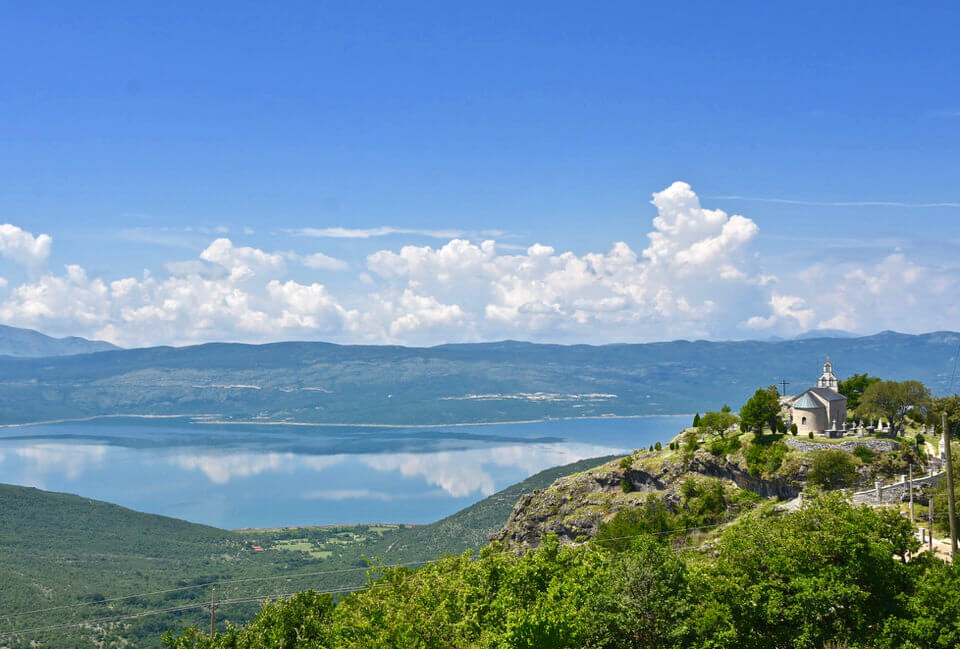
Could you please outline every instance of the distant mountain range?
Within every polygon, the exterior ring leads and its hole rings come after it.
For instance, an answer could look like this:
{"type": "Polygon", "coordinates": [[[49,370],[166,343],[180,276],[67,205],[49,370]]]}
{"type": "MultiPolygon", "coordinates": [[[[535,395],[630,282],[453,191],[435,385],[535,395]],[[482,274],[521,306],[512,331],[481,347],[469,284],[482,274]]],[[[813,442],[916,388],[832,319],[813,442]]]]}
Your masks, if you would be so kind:
{"type": "Polygon", "coordinates": [[[794,337],[795,340],[822,338],[853,338],[860,337],[858,334],[842,330],[834,329],[819,329],[805,332],[794,337]]]}
{"type": "Polygon", "coordinates": [[[118,347],[108,342],[92,340],[76,337],[54,338],[33,330],[0,325],[0,355],[4,356],[25,357],[38,357],[80,354],[119,349],[118,347]]]}
{"type": "Polygon", "coordinates": [[[344,346],[315,342],[294,342],[259,345],[220,343],[178,348],[156,347],[37,359],[0,358],[0,424],[119,414],[205,415],[231,421],[398,424],[437,424],[508,421],[566,417],[686,413],[730,405],[736,409],[758,387],[788,380],[787,393],[797,393],[815,382],[825,356],[830,355],[841,378],[860,371],[890,379],[917,378],[939,394],[949,388],[960,334],[947,332],[913,335],[885,332],[868,337],[734,342],[684,341],[638,344],[560,346],[509,341],[416,348],[393,346],[344,346]]]}

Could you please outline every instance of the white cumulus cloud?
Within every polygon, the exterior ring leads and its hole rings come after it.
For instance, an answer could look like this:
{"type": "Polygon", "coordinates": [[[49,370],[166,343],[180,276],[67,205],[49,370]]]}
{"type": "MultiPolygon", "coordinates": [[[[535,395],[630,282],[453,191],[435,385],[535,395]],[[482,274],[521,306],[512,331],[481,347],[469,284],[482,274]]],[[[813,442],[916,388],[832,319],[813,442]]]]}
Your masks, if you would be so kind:
{"type": "MultiPolygon", "coordinates": [[[[960,305],[954,298],[960,288],[960,271],[925,264],[897,251],[871,265],[836,259],[788,273],[771,274],[753,247],[760,228],[751,218],[703,207],[690,185],[679,181],[652,195],[655,214],[648,235],[638,245],[616,240],[606,250],[577,253],[541,242],[522,248],[450,235],[437,245],[411,245],[377,250],[352,267],[347,262],[321,253],[278,252],[237,245],[227,237],[214,238],[196,258],[167,262],[159,275],[146,270],[140,275],[107,279],[91,275],[77,264],[59,271],[38,272],[49,252],[50,236],[31,234],[13,225],[0,226],[0,254],[38,268],[30,281],[6,287],[0,306],[0,322],[63,334],[75,334],[107,339],[122,345],[181,344],[214,340],[263,341],[297,338],[358,342],[418,344],[512,338],[562,342],[602,342],[735,337],[763,333],[786,335],[813,328],[837,328],[853,330],[956,328],[960,305]]],[[[330,228],[300,232],[314,237],[369,238],[413,230],[330,228]]]]}
{"type": "Polygon", "coordinates": [[[310,254],[300,257],[301,263],[310,268],[317,270],[326,270],[339,271],[348,269],[349,265],[344,261],[324,254],[320,252],[310,254]]]}
{"type": "Polygon", "coordinates": [[[35,268],[45,262],[49,255],[52,241],[51,237],[46,234],[40,234],[36,236],[14,225],[7,223],[0,225],[0,255],[25,265],[30,268],[35,268]]]}

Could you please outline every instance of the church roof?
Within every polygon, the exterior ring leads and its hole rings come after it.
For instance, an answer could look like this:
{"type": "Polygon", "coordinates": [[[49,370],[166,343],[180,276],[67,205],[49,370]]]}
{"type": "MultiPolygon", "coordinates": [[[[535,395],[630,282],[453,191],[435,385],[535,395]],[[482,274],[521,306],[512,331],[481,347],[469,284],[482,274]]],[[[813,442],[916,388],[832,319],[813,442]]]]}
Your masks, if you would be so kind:
{"type": "Polygon", "coordinates": [[[811,397],[808,391],[803,394],[793,405],[794,408],[807,409],[811,409],[822,408],[822,405],[811,397]]]}
{"type": "Polygon", "coordinates": [[[828,401],[846,400],[845,396],[829,388],[824,388],[816,387],[814,388],[810,388],[807,392],[811,392],[828,401]]]}

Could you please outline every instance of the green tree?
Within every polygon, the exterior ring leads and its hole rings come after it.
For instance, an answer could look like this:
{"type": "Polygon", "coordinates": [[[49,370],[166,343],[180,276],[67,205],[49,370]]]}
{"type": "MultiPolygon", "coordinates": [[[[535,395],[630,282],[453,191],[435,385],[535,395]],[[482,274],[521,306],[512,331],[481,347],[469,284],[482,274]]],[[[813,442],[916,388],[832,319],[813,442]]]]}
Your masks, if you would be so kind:
{"type": "Polygon", "coordinates": [[[698,429],[687,430],[683,435],[683,443],[681,447],[682,456],[685,463],[689,463],[695,452],[699,447],[699,439],[698,429]]]}
{"type": "Polygon", "coordinates": [[[860,402],[862,396],[867,387],[882,380],[877,377],[870,377],[867,372],[861,374],[854,374],[838,383],[838,391],[842,394],[847,397],[847,407],[849,412],[855,412],[860,402]]]}
{"type": "Polygon", "coordinates": [[[856,457],[845,451],[838,449],[828,449],[813,452],[811,462],[811,467],[807,475],[808,484],[828,490],[846,487],[854,483],[857,477],[857,461],[856,457]]]}
{"type": "Polygon", "coordinates": [[[212,638],[199,632],[196,627],[187,630],[183,635],[176,637],[169,633],[162,639],[167,649],[200,649],[228,647],[232,649],[258,649],[262,647],[289,649],[307,649],[322,645],[315,644],[327,637],[327,623],[334,606],[332,597],[328,594],[319,594],[313,591],[304,591],[284,600],[266,603],[263,608],[249,624],[241,628],[228,624],[227,629],[212,638]]]}
{"type": "Polygon", "coordinates": [[[628,551],[615,555],[611,567],[612,580],[601,596],[598,631],[587,646],[609,649],[662,648],[680,647],[688,632],[686,621],[690,604],[686,565],[674,552],[651,536],[641,536],[630,541],[628,551]]]}
{"type": "Polygon", "coordinates": [[[931,395],[929,389],[918,381],[909,380],[900,382],[892,381],[878,381],[871,384],[866,388],[860,400],[859,409],[866,416],[887,418],[894,430],[901,430],[906,414],[912,409],[917,409],[923,412],[928,411],[931,404],[931,395]]]}
{"type": "Polygon", "coordinates": [[[697,412],[694,417],[692,425],[694,428],[698,428],[701,424],[701,418],[699,412],[697,412]]]}
{"type": "Polygon", "coordinates": [[[886,649],[954,649],[960,646],[960,566],[952,565],[940,561],[921,558],[925,570],[919,576],[917,588],[906,600],[905,615],[887,618],[880,646],[886,649]]]}
{"type": "Polygon", "coordinates": [[[714,411],[708,411],[700,420],[699,428],[703,433],[714,435],[718,434],[723,436],[725,431],[739,423],[739,418],[731,413],[722,411],[718,412],[714,411]]]}
{"type": "Polygon", "coordinates": [[[695,608],[688,621],[699,641],[693,646],[717,649],[820,648],[833,641],[860,647],[872,647],[885,620],[901,611],[899,594],[909,587],[915,567],[902,561],[903,555],[920,547],[907,520],[895,512],[887,514],[864,507],[853,507],[836,493],[809,500],[798,513],[772,518],[766,510],[757,510],[726,530],[712,549],[715,561],[690,566],[691,593],[695,608]]]}
{"type": "Polygon", "coordinates": [[[938,428],[941,426],[941,414],[946,411],[951,432],[955,437],[960,435],[960,395],[954,394],[953,395],[937,397],[932,399],[928,411],[927,423],[932,424],[938,428]]]}
{"type": "Polygon", "coordinates": [[[763,389],[758,389],[750,399],[745,403],[740,412],[740,418],[750,429],[761,433],[764,426],[770,426],[772,431],[776,431],[776,422],[780,411],[779,394],[775,386],[771,385],[763,389]]]}
{"type": "Polygon", "coordinates": [[[570,548],[549,534],[538,549],[519,554],[495,543],[472,555],[447,556],[416,569],[384,566],[372,568],[368,588],[339,598],[335,606],[330,596],[309,592],[268,604],[252,622],[241,628],[231,626],[211,638],[194,628],[177,637],[167,633],[162,643],[169,649],[359,649],[387,647],[398,649],[681,649],[815,649],[832,646],[884,649],[957,648],[960,644],[960,569],[927,554],[906,558],[920,548],[910,523],[896,510],[853,506],[839,494],[815,494],[796,512],[779,512],[748,492],[734,490],[715,479],[687,479],[678,487],[679,502],[654,494],[602,524],[595,540],[570,548]],[[719,529],[706,552],[676,551],[697,525],[719,529]],[[753,509],[725,527],[718,527],[749,508],[753,509]]]}
{"type": "MultiPolygon", "coordinates": [[[[941,532],[945,534],[949,534],[947,486],[946,480],[941,480],[937,485],[931,488],[930,495],[935,514],[939,514],[935,522],[935,527],[941,532]]],[[[953,441],[951,445],[953,460],[953,470],[954,496],[955,502],[960,502],[960,442],[953,441]]]]}

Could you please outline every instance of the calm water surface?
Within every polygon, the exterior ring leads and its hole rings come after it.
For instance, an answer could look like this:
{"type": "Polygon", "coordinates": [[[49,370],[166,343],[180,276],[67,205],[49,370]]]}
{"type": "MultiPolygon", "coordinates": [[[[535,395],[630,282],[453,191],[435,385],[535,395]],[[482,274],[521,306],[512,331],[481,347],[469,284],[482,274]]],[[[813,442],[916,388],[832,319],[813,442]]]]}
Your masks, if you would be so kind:
{"type": "Polygon", "coordinates": [[[625,419],[559,420],[545,422],[429,428],[418,427],[292,426],[199,423],[188,418],[164,419],[114,418],[0,429],[0,482],[79,494],[140,510],[227,528],[366,522],[432,522],[543,469],[581,459],[626,451],[669,439],[690,420],[687,415],[625,419]]]}

